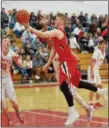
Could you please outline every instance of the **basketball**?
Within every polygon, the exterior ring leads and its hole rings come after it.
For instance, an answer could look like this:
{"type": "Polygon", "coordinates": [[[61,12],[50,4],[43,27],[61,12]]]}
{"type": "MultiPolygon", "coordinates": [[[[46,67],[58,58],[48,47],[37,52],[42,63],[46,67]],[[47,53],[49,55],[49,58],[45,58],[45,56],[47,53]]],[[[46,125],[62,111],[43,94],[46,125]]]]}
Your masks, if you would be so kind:
{"type": "Polygon", "coordinates": [[[19,10],[16,14],[16,19],[19,23],[24,24],[28,24],[29,23],[30,15],[28,11],[24,10],[19,10]]]}

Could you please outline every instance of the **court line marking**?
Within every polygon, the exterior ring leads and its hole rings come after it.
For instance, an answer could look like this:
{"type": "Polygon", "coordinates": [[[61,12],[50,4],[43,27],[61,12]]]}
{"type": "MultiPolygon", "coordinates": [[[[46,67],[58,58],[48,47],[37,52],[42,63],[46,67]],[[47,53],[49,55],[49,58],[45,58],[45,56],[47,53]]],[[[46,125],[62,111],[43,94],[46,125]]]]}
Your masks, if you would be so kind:
{"type": "MultiPolygon", "coordinates": [[[[64,116],[61,116],[53,114],[44,113],[36,112],[28,111],[24,111],[30,113],[37,115],[42,115],[54,117],[66,119],[68,117],[64,116]]],[[[90,121],[90,123],[93,123],[104,124],[108,125],[108,123],[104,122],[99,121],[101,122],[97,121],[90,121]]],[[[77,120],[84,121],[88,121],[84,119],[79,119],[77,120]]]]}

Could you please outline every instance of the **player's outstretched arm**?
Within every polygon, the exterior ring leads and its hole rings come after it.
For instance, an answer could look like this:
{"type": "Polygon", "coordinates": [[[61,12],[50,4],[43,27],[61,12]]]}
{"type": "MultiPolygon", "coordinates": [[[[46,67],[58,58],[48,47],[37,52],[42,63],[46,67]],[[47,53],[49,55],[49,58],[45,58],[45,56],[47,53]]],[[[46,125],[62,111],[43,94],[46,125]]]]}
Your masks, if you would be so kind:
{"type": "Polygon", "coordinates": [[[47,70],[52,62],[56,54],[56,52],[54,46],[52,44],[52,49],[47,63],[44,67],[44,70],[47,70]]]}
{"type": "Polygon", "coordinates": [[[31,27],[28,28],[30,32],[36,35],[41,38],[48,38],[46,39],[56,37],[59,39],[62,39],[64,35],[63,34],[60,30],[55,29],[50,31],[47,31],[43,32],[35,29],[31,27]]]}

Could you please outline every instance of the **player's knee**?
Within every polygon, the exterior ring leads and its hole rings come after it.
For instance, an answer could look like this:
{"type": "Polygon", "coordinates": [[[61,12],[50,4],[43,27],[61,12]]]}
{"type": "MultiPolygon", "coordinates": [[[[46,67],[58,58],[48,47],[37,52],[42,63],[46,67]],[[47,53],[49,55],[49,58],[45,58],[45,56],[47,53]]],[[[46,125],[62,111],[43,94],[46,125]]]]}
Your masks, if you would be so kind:
{"type": "Polygon", "coordinates": [[[5,110],[7,107],[6,103],[4,102],[6,101],[2,101],[1,104],[2,110],[5,110]]]}
{"type": "Polygon", "coordinates": [[[60,86],[60,90],[63,92],[68,90],[68,84],[64,81],[60,86]]]}
{"type": "Polygon", "coordinates": [[[16,99],[14,98],[12,99],[10,99],[10,101],[12,105],[17,106],[18,104],[16,99]]]}

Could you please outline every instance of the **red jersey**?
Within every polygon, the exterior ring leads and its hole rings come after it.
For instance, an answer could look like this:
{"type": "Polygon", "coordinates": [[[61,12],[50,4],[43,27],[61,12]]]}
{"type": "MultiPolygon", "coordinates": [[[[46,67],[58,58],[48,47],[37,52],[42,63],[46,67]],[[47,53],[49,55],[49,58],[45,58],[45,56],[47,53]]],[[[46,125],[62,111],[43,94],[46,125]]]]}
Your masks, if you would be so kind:
{"type": "Polygon", "coordinates": [[[71,59],[75,61],[76,62],[77,62],[76,57],[72,56],[71,50],[69,46],[68,45],[68,41],[65,33],[64,30],[60,29],[58,30],[60,30],[64,33],[64,37],[60,40],[55,37],[56,38],[52,38],[54,47],[59,56],[59,59],[61,63],[64,61],[69,60],[67,59],[71,59]]]}
{"type": "Polygon", "coordinates": [[[56,38],[52,38],[53,42],[53,45],[55,49],[58,54],[60,63],[61,63],[60,76],[59,80],[61,84],[64,80],[68,79],[73,85],[78,86],[81,76],[80,73],[77,68],[78,64],[78,62],[76,58],[71,52],[71,50],[69,46],[68,45],[68,41],[64,30],[60,29],[58,29],[64,33],[64,37],[63,38],[59,40],[59,39],[55,37],[56,38]]]}

